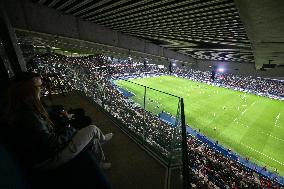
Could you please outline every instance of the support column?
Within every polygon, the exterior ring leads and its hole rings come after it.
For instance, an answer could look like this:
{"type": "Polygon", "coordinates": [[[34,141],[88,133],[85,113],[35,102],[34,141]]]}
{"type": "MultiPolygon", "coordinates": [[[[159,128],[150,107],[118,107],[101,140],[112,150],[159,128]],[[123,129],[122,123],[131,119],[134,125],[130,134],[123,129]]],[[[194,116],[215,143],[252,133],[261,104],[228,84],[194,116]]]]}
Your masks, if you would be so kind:
{"type": "Polygon", "coordinates": [[[23,71],[26,71],[26,65],[20,48],[18,45],[16,36],[15,31],[12,27],[8,18],[5,12],[3,3],[0,3],[0,38],[3,44],[5,51],[10,63],[13,70],[14,74],[16,74],[23,71]]]}
{"type": "Polygon", "coordinates": [[[0,80],[3,81],[8,81],[9,79],[8,71],[7,70],[5,66],[4,61],[2,58],[1,53],[0,56],[0,80]]]}
{"type": "Polygon", "coordinates": [[[0,118],[6,110],[7,106],[8,97],[8,93],[9,77],[7,70],[4,64],[4,62],[0,54],[0,88],[1,86],[0,95],[0,118]]]}
{"type": "Polygon", "coordinates": [[[183,188],[186,189],[191,189],[191,185],[190,184],[192,181],[192,175],[190,175],[189,170],[189,165],[188,150],[187,141],[186,126],[185,121],[184,106],[184,102],[183,98],[180,99],[181,107],[181,118],[182,136],[182,150],[183,168],[183,188]]]}

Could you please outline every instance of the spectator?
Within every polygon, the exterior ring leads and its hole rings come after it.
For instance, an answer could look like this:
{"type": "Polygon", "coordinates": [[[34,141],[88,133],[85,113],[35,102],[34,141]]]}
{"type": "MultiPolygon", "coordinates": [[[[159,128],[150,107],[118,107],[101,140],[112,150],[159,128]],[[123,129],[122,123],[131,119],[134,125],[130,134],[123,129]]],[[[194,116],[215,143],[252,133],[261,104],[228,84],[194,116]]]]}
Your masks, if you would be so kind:
{"type": "Polygon", "coordinates": [[[97,126],[91,125],[78,131],[74,129],[66,127],[65,131],[61,133],[55,133],[54,125],[40,102],[40,87],[42,83],[40,76],[34,73],[23,72],[20,76],[15,78],[10,89],[10,104],[7,116],[8,123],[12,126],[16,136],[12,136],[14,140],[19,141],[18,148],[24,150],[22,154],[25,161],[26,165],[36,168],[47,170],[56,168],[64,164],[72,159],[77,155],[85,148],[89,146],[95,150],[98,161],[100,161],[103,167],[110,167],[110,163],[104,163],[104,154],[100,145],[105,142],[106,142],[112,138],[113,134],[111,133],[104,135],[97,126]]]}

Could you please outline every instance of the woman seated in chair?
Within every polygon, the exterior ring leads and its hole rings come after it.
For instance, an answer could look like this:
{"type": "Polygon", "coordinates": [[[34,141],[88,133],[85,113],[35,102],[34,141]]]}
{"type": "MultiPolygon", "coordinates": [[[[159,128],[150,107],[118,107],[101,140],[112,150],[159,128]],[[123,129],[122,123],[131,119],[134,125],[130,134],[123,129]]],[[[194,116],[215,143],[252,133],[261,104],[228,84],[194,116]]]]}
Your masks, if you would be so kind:
{"type": "Polygon", "coordinates": [[[106,142],[112,138],[113,134],[111,133],[104,135],[99,128],[94,125],[88,126],[78,131],[70,127],[66,127],[65,132],[57,133],[52,122],[49,117],[40,100],[40,88],[42,83],[40,75],[35,73],[23,72],[12,80],[9,93],[10,102],[6,118],[7,122],[12,126],[13,133],[12,140],[17,143],[22,152],[23,159],[29,167],[45,170],[55,169],[68,162],[80,153],[83,149],[88,148],[92,149],[95,152],[96,158],[103,168],[110,168],[110,163],[105,163],[105,157],[101,147],[101,144],[106,142]]]}

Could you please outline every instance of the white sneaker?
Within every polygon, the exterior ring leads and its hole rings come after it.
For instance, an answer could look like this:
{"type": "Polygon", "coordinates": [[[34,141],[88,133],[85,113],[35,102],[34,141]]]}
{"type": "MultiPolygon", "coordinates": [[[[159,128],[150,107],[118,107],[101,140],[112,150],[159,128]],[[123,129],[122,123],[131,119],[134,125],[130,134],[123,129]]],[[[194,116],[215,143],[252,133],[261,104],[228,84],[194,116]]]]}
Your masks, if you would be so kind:
{"type": "Polygon", "coordinates": [[[101,168],[104,169],[110,169],[111,167],[111,163],[101,162],[100,165],[101,168]]]}
{"type": "Polygon", "coordinates": [[[105,135],[105,138],[103,142],[106,142],[112,139],[113,135],[113,133],[109,133],[105,135]]]}

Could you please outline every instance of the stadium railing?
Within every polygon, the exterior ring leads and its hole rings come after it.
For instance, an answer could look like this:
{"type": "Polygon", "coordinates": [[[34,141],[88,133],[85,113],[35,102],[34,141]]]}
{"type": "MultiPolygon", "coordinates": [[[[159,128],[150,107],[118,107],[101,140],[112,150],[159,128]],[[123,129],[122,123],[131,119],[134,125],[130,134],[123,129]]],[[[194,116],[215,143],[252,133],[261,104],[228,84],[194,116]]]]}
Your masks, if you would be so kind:
{"type": "MultiPolygon", "coordinates": [[[[188,174],[187,166],[183,166],[184,158],[188,154],[182,150],[187,148],[182,146],[182,112],[184,112],[182,105],[182,99],[177,96],[127,80],[119,80],[116,82],[112,83],[113,89],[106,87],[96,87],[92,94],[78,88],[81,95],[86,96],[92,101],[97,103],[109,116],[117,122],[120,127],[154,157],[162,163],[167,169],[167,179],[165,188],[182,188],[184,183],[188,185],[189,179],[185,179],[187,183],[183,182],[179,179],[182,174],[188,174]],[[164,106],[168,103],[160,103],[164,101],[172,101],[171,106],[164,106]],[[130,88],[134,89],[135,92],[130,92],[130,88]]],[[[186,147],[186,138],[184,138],[185,144],[186,147]]],[[[184,133],[185,131],[185,124],[184,126],[184,133]]]]}

